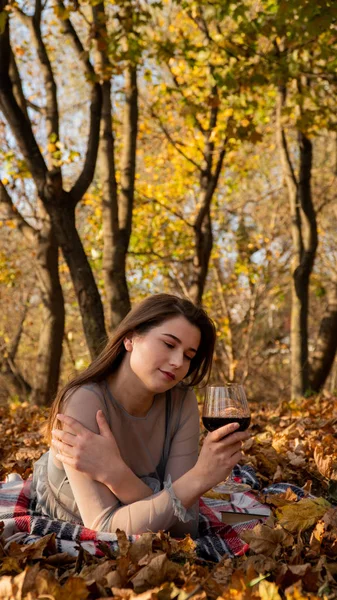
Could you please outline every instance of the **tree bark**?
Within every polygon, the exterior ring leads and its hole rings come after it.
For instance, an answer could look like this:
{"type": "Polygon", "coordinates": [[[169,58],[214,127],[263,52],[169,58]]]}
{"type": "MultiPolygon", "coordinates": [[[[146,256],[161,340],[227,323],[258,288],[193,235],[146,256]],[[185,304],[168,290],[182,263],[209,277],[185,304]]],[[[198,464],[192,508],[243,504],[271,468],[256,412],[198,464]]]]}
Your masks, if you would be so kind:
{"type": "Polygon", "coordinates": [[[106,17],[103,3],[94,8],[97,46],[96,47],[96,63],[103,79],[102,89],[103,101],[98,162],[100,179],[102,186],[103,237],[104,241],[103,268],[109,327],[113,330],[129,311],[131,307],[126,275],[126,262],[132,226],[136,161],[136,147],[138,128],[137,58],[129,56],[129,35],[133,33],[132,5],[127,3],[121,7],[118,18],[121,29],[121,42],[125,56],[126,65],[124,71],[125,102],[123,122],[122,145],[122,153],[120,163],[120,186],[117,185],[114,140],[112,120],[111,85],[110,76],[111,66],[105,49],[108,36],[106,25],[106,17]]]}
{"type": "Polygon", "coordinates": [[[81,315],[83,327],[88,347],[92,358],[98,355],[103,348],[106,342],[106,335],[104,321],[104,315],[102,302],[94,277],[75,224],[75,207],[69,200],[68,193],[63,191],[62,198],[55,203],[48,206],[52,223],[57,239],[70,272],[81,315]]]}
{"type": "MultiPolygon", "coordinates": [[[[9,216],[16,220],[18,230],[37,250],[36,267],[39,287],[41,294],[43,309],[39,338],[38,353],[32,379],[32,389],[31,398],[34,403],[41,405],[50,404],[57,390],[59,379],[65,316],[63,295],[58,273],[58,247],[49,218],[42,206],[40,215],[43,224],[41,230],[36,230],[28,224],[18,211],[14,207],[11,199],[4,185],[0,181],[0,202],[8,210],[9,216]]],[[[14,362],[19,337],[12,352],[9,353],[14,362]]],[[[28,386],[24,386],[25,392],[28,386]]]]}
{"type": "MultiPolygon", "coordinates": [[[[129,311],[131,307],[126,276],[126,260],[131,231],[131,220],[128,214],[132,216],[134,192],[133,184],[129,186],[128,182],[130,178],[134,178],[134,166],[129,173],[126,168],[126,148],[124,148],[122,171],[125,165],[124,178],[122,174],[120,195],[118,191],[115,173],[114,148],[114,141],[112,124],[111,83],[106,81],[103,85],[103,104],[99,156],[99,174],[102,185],[103,227],[104,246],[103,263],[103,269],[106,295],[107,299],[109,328],[114,329],[129,311]]],[[[137,136],[137,123],[135,129],[126,122],[128,117],[133,119],[132,110],[127,108],[124,125],[127,130],[124,137],[124,143],[128,146],[127,132],[131,136],[137,136]]],[[[135,160],[135,147],[131,146],[130,152],[134,152],[134,162],[135,160]]],[[[137,102],[137,98],[133,99],[131,94],[130,103],[137,102]]]]}
{"type": "Polygon", "coordinates": [[[299,180],[297,181],[289,153],[288,145],[282,123],[282,110],[286,100],[286,87],[280,87],[277,102],[277,125],[276,130],[278,146],[284,175],[288,189],[291,219],[291,229],[293,244],[293,252],[291,266],[292,281],[291,292],[292,305],[291,310],[291,395],[293,399],[303,395],[309,388],[308,332],[309,283],[317,247],[317,229],[315,211],[313,206],[311,189],[312,149],[311,142],[302,131],[298,133],[299,152],[300,157],[299,174],[299,180]]]}
{"type": "Polygon", "coordinates": [[[15,363],[15,359],[22,335],[24,324],[28,311],[28,295],[25,303],[16,334],[9,348],[4,340],[0,338],[0,345],[2,353],[0,357],[0,377],[3,378],[4,386],[10,396],[16,394],[21,398],[23,395],[28,397],[32,389],[28,381],[25,379],[15,363]]]}
{"type": "Polygon", "coordinates": [[[334,282],[334,286],[329,293],[327,309],[321,321],[315,350],[312,357],[310,373],[310,388],[317,393],[324,385],[330,372],[334,362],[337,350],[337,282],[334,282]]]}
{"type": "Polygon", "coordinates": [[[60,365],[62,353],[62,347],[65,323],[65,311],[63,294],[59,277],[58,260],[58,245],[52,228],[49,221],[45,221],[43,228],[37,233],[38,247],[37,258],[39,287],[41,291],[43,310],[34,378],[34,383],[31,398],[32,402],[39,405],[50,405],[57,393],[60,371],[60,365]]]}
{"type": "Polygon", "coordinates": [[[208,129],[205,133],[205,139],[204,164],[202,165],[200,177],[200,208],[194,223],[195,251],[193,262],[192,278],[189,291],[189,296],[194,303],[200,305],[202,301],[213,243],[213,238],[210,207],[220,175],[226,150],[226,138],[223,142],[215,167],[213,166],[215,150],[215,145],[211,138],[212,133],[217,124],[218,116],[217,89],[215,86],[212,90],[212,96],[214,99],[214,105],[211,109],[208,129]]]}

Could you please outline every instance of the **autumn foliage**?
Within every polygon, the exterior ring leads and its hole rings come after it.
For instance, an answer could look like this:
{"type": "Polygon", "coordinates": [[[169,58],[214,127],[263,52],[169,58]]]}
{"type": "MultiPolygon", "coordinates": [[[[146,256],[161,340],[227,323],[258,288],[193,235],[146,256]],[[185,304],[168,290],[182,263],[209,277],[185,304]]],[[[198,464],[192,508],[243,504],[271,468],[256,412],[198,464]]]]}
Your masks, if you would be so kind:
{"type": "MultiPolygon", "coordinates": [[[[337,596],[337,509],[333,506],[337,499],[337,454],[336,449],[337,419],[336,398],[322,395],[294,404],[283,402],[267,408],[261,404],[254,404],[252,414],[252,438],[246,444],[244,461],[253,465],[263,486],[282,481],[301,486],[307,494],[301,500],[289,489],[283,494],[256,494],[259,500],[269,505],[272,512],[270,517],[242,535],[242,539],[249,543],[250,549],[245,556],[233,559],[226,556],[216,565],[196,556],[194,543],[189,537],[179,541],[162,532],[144,534],[132,545],[122,531],[118,532],[119,550],[116,554],[105,544],[101,542],[102,558],[93,557],[80,547],[77,558],[57,551],[53,533],[26,547],[14,542],[7,548],[3,540],[0,547],[0,598],[19,599],[51,598],[59,600],[113,597],[128,600],[136,596],[141,600],[186,600],[191,597],[199,599],[267,600],[331,599],[337,596]]],[[[46,448],[40,430],[46,416],[44,410],[17,404],[1,408],[0,430],[1,478],[14,471],[27,478],[32,470],[32,464],[46,448]]]]}

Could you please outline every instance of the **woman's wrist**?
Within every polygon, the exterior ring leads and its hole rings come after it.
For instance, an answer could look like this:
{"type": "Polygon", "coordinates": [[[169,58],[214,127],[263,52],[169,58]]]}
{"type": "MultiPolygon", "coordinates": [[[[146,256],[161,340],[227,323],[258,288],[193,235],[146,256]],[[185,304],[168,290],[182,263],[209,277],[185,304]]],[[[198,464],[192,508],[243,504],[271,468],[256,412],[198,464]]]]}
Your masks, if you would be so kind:
{"type": "Polygon", "coordinates": [[[183,505],[186,509],[190,508],[199,498],[206,490],[206,489],[199,472],[195,466],[177,480],[173,482],[172,486],[175,494],[179,499],[183,505]]]}
{"type": "Polygon", "coordinates": [[[124,477],[128,474],[130,470],[124,461],[120,457],[120,460],[116,461],[106,469],[103,473],[102,477],[101,482],[111,489],[117,488],[124,477]]]}

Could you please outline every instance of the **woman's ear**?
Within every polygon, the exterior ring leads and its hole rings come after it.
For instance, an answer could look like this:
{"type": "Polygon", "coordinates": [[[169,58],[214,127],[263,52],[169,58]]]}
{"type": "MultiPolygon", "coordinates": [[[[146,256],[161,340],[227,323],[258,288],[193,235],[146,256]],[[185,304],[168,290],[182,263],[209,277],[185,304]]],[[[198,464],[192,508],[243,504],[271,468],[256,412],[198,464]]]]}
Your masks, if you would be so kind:
{"type": "Polygon", "coordinates": [[[131,352],[133,348],[133,341],[131,336],[127,337],[125,337],[123,341],[124,342],[124,346],[127,352],[131,352]]]}

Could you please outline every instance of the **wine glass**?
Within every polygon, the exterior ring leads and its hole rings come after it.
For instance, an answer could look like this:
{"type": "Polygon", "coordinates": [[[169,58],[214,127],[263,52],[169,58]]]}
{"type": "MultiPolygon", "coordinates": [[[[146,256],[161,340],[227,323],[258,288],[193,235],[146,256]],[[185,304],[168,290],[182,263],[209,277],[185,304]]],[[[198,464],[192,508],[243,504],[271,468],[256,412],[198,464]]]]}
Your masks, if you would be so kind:
{"type": "MultiPolygon", "coordinates": [[[[223,426],[235,422],[241,426],[235,431],[244,431],[249,427],[251,419],[250,412],[243,386],[235,383],[223,385],[213,385],[206,388],[202,419],[205,428],[211,432],[223,426]]],[[[231,473],[224,484],[221,484],[221,492],[230,494],[245,491],[252,489],[249,485],[235,482],[231,473]]]]}

